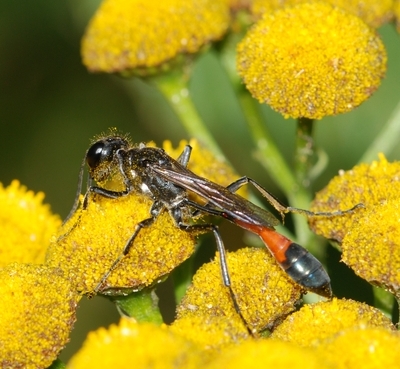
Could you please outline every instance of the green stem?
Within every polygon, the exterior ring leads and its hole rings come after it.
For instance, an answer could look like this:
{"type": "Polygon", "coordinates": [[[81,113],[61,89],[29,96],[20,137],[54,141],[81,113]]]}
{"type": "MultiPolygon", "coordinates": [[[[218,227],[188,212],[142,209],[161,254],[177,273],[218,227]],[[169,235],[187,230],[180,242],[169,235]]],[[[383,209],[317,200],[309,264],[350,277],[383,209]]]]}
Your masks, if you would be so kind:
{"type": "Polygon", "coordinates": [[[385,315],[391,319],[392,319],[393,307],[396,301],[394,296],[390,293],[379,287],[373,286],[374,302],[374,306],[382,311],[385,315]]]}
{"type": "Polygon", "coordinates": [[[243,38],[241,34],[232,33],[225,41],[219,54],[220,58],[220,62],[226,72],[236,94],[239,103],[243,112],[244,118],[249,129],[256,147],[256,157],[263,166],[274,181],[287,196],[291,193],[296,185],[293,175],[286,162],[274,142],[264,122],[259,109],[259,104],[248,92],[244,87],[237,73],[235,61],[236,57],[236,45],[243,38]]]}
{"type": "MultiPolygon", "coordinates": [[[[308,209],[312,199],[312,197],[309,189],[311,181],[311,174],[315,152],[313,133],[313,120],[306,118],[299,118],[297,122],[295,151],[294,160],[294,169],[297,186],[295,187],[290,199],[294,207],[302,209],[308,209]]],[[[296,215],[293,217],[297,236],[299,242],[306,246],[314,255],[321,259],[325,256],[322,241],[317,238],[310,230],[308,226],[307,221],[303,216],[296,215]]]]}
{"type": "MultiPolygon", "coordinates": [[[[294,176],[288,165],[276,146],[266,127],[262,119],[258,103],[247,91],[243,91],[238,96],[241,106],[245,114],[247,122],[255,144],[257,148],[256,157],[272,178],[284,192],[291,206],[303,209],[308,209],[311,199],[311,197],[307,191],[298,185],[294,176]]],[[[293,214],[296,237],[296,241],[305,245],[314,252],[316,251],[309,243],[312,234],[308,227],[306,217],[293,214]]],[[[321,250],[318,246],[316,249],[321,250]]]]}
{"type": "Polygon", "coordinates": [[[398,146],[400,134],[400,101],[389,119],[384,126],[380,131],[378,135],[365,152],[359,162],[362,163],[368,163],[372,161],[377,159],[377,154],[381,152],[387,155],[396,147],[398,146]]]}
{"type": "Polygon", "coordinates": [[[192,256],[172,271],[172,275],[174,284],[175,301],[178,306],[185,294],[187,289],[192,282],[193,272],[193,262],[194,258],[192,256]]]}
{"type": "MultiPolygon", "coordinates": [[[[247,123],[257,148],[257,158],[272,178],[285,193],[291,206],[302,209],[308,209],[312,197],[307,189],[299,185],[285,160],[279,151],[267,129],[260,112],[259,105],[255,99],[246,91],[242,89],[238,96],[242,108],[246,118],[247,123]]],[[[296,241],[307,246],[308,249],[319,256],[323,255],[321,245],[317,242],[315,237],[308,227],[307,220],[304,216],[294,214],[293,216],[296,233],[296,241]]]]}
{"type": "Polygon", "coordinates": [[[314,157],[314,142],[312,134],[313,128],[313,120],[306,118],[299,118],[297,122],[296,139],[295,166],[295,173],[297,182],[301,187],[305,189],[309,188],[310,184],[310,171],[312,167],[312,161],[314,157]]]}
{"type": "Polygon", "coordinates": [[[58,359],[56,359],[50,366],[48,369],[62,369],[66,368],[66,364],[61,361],[58,359]]]}
{"type": "Polygon", "coordinates": [[[163,320],[160,311],[158,307],[158,299],[153,289],[146,288],[138,292],[132,293],[126,296],[110,296],[109,299],[114,302],[117,306],[119,310],[123,315],[127,315],[134,318],[139,322],[151,322],[159,325],[163,323],[163,320]]]}
{"type": "Polygon", "coordinates": [[[155,76],[150,79],[163,94],[176,114],[177,114],[190,137],[196,138],[202,144],[211,150],[220,160],[224,160],[224,156],[221,150],[204,123],[192,101],[188,87],[188,78],[182,73],[172,72],[155,76]]]}
{"type": "MultiPolygon", "coordinates": [[[[260,111],[259,104],[244,88],[236,70],[236,65],[231,61],[235,60],[236,46],[237,42],[241,39],[240,35],[233,35],[226,40],[220,53],[220,61],[226,72],[230,80],[236,94],[241,107],[250,132],[257,149],[256,156],[258,160],[268,173],[273,180],[285,194],[291,206],[304,209],[308,209],[312,197],[305,187],[299,185],[298,178],[295,176],[275,144],[266,126],[260,111]]],[[[297,242],[301,243],[318,255],[320,255],[322,249],[315,241],[315,237],[309,229],[305,216],[293,215],[295,227],[297,242]]],[[[305,137],[312,122],[301,120],[300,126],[304,132],[301,136],[303,140],[298,140],[298,144],[301,144],[304,148],[305,137]]],[[[301,173],[303,168],[298,168],[301,173]]],[[[308,164],[308,157],[306,161],[308,164]]]]}
{"type": "Polygon", "coordinates": [[[256,157],[267,171],[276,184],[282,189],[286,196],[289,196],[296,184],[295,179],[285,160],[278,149],[261,117],[258,103],[248,92],[243,90],[238,96],[239,101],[246,118],[246,122],[250,130],[254,142],[256,146],[256,157]]]}

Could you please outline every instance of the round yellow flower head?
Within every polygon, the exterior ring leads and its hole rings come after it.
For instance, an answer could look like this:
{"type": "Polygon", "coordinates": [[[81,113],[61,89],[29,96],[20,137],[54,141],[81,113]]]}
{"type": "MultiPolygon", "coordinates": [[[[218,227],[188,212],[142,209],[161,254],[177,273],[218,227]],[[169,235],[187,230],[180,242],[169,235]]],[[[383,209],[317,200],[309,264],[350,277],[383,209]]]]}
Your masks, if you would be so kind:
{"type": "Polygon", "coordinates": [[[0,182],[0,237],[2,241],[0,249],[0,266],[4,266],[11,262],[36,263],[43,263],[44,261],[46,250],[50,242],[51,236],[56,233],[61,224],[60,216],[52,214],[49,205],[43,203],[44,193],[40,192],[36,194],[20,184],[18,180],[13,180],[9,186],[5,188],[0,182]]]}
{"type": "MultiPolygon", "coordinates": [[[[372,27],[377,28],[391,20],[393,14],[392,10],[393,0],[324,0],[324,2],[340,8],[362,19],[364,22],[372,27]]],[[[311,0],[253,0],[252,2],[251,9],[252,13],[258,17],[261,17],[264,13],[273,11],[284,6],[295,5],[302,3],[309,2],[311,0]]]]}
{"type": "Polygon", "coordinates": [[[66,367],[69,369],[83,369],[100,367],[104,369],[126,368],[130,367],[141,368],[166,369],[187,368],[200,368],[205,364],[202,356],[196,346],[169,331],[166,326],[161,327],[147,323],[138,324],[134,321],[123,318],[118,325],[111,325],[108,329],[102,328],[89,334],[80,351],[74,355],[66,367]]]}
{"type": "Polygon", "coordinates": [[[386,69],[386,53],[383,44],[377,34],[359,18],[329,4],[321,2],[311,2],[292,7],[286,7],[264,16],[248,33],[238,47],[237,68],[247,88],[256,99],[267,104],[286,117],[318,119],[330,115],[335,115],[353,110],[370,96],[378,87],[386,69]]]}
{"type": "Polygon", "coordinates": [[[82,42],[82,52],[83,62],[90,71],[97,72],[132,72],[146,74],[153,72],[180,55],[197,53],[200,49],[212,41],[220,39],[228,28],[230,19],[228,4],[223,1],[202,0],[198,1],[172,0],[158,2],[142,0],[104,0],[89,24],[82,42]]]}
{"type": "MultiPolygon", "coordinates": [[[[290,279],[281,269],[266,249],[245,248],[233,253],[227,253],[227,262],[231,279],[233,292],[241,313],[248,327],[255,332],[260,332],[271,327],[284,317],[295,309],[295,303],[300,299],[302,288],[290,279]]],[[[194,276],[193,281],[177,310],[178,319],[187,316],[222,316],[240,323],[241,319],[235,308],[228,288],[223,285],[220,266],[217,258],[213,262],[203,265],[194,276]]]]}
{"type": "MultiPolygon", "coordinates": [[[[221,347],[224,347],[237,344],[249,338],[249,334],[243,325],[242,321],[238,319],[233,319],[229,317],[220,315],[220,316],[187,314],[177,318],[170,327],[171,331],[198,345],[201,348],[215,352],[214,350],[219,351],[221,347]]],[[[210,356],[214,355],[210,352],[210,356]]]]}
{"type": "Polygon", "coordinates": [[[317,348],[319,352],[338,369],[355,369],[398,368],[400,361],[400,337],[398,332],[392,332],[382,328],[374,328],[366,327],[366,328],[347,330],[339,334],[317,348]]]}
{"type": "MultiPolygon", "coordinates": [[[[124,247],[134,232],[136,224],[150,217],[151,200],[141,195],[133,193],[117,199],[111,199],[98,195],[92,195],[89,200],[89,204],[86,210],[78,210],[76,215],[62,227],[59,239],[50,245],[47,256],[47,263],[65,270],[76,281],[78,290],[86,293],[94,290],[115,261],[121,254],[124,247]]],[[[151,226],[142,229],[134,241],[134,245],[112,273],[104,282],[99,291],[115,294],[137,290],[152,285],[161,280],[193,253],[195,244],[195,234],[178,229],[168,212],[163,212],[151,226]]]]}
{"type": "Polygon", "coordinates": [[[283,7],[287,0],[254,0],[250,1],[250,11],[253,16],[257,19],[261,18],[264,14],[268,14],[274,11],[279,8],[283,7]]]}
{"type": "Polygon", "coordinates": [[[61,275],[59,270],[42,265],[12,263],[0,270],[0,323],[0,368],[47,368],[53,362],[69,340],[69,335],[76,318],[75,314],[79,296],[75,293],[67,280],[61,275]]]}
{"type": "Polygon", "coordinates": [[[399,227],[400,211],[400,206],[398,198],[392,198],[386,202],[368,208],[364,213],[362,218],[348,233],[344,238],[341,245],[342,253],[342,260],[350,267],[362,278],[373,284],[383,287],[400,298],[400,231],[399,227]]]}
{"type": "Polygon", "coordinates": [[[271,338],[288,341],[304,347],[315,346],[326,339],[347,328],[364,326],[375,327],[382,327],[388,330],[393,330],[395,329],[390,320],[377,309],[363,303],[350,300],[340,300],[335,298],[330,301],[316,303],[303,306],[300,310],[291,315],[271,334],[271,338]]]}
{"type": "Polygon", "coordinates": [[[324,369],[335,368],[327,363],[323,355],[318,352],[314,352],[308,349],[296,346],[287,342],[283,342],[267,339],[262,340],[250,340],[239,345],[230,347],[222,351],[218,358],[211,363],[207,368],[212,369],[228,368],[232,369],[265,368],[285,369],[289,368],[294,369],[301,369],[305,368],[312,369],[324,369]]]}
{"type": "Polygon", "coordinates": [[[363,231],[369,234],[372,232],[379,232],[389,219],[382,223],[378,229],[373,229],[366,223],[362,220],[367,211],[372,212],[378,210],[377,206],[385,203],[391,199],[398,199],[400,192],[400,162],[389,163],[381,153],[378,161],[374,161],[370,164],[361,164],[348,171],[340,171],[339,175],[333,178],[327,186],[317,194],[311,205],[311,211],[318,212],[332,212],[332,211],[348,209],[359,203],[363,203],[366,209],[358,209],[352,213],[341,216],[331,217],[316,217],[310,218],[310,227],[316,233],[325,237],[336,241],[340,243],[347,233],[354,230],[359,227],[363,226],[363,231]]]}

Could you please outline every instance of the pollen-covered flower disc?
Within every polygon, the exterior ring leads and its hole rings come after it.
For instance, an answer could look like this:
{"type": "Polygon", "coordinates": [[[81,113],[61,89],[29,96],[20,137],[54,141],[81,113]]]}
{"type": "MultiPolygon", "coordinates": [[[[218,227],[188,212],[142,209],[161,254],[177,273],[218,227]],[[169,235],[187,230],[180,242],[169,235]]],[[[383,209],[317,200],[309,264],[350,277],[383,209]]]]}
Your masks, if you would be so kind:
{"type": "Polygon", "coordinates": [[[386,69],[386,54],[384,46],[378,35],[359,18],[324,2],[310,2],[291,7],[286,7],[266,15],[253,26],[238,46],[237,67],[239,73],[252,96],[262,103],[266,103],[286,117],[320,119],[326,116],[344,113],[352,110],[370,97],[380,84],[386,69]]]}
{"type": "Polygon", "coordinates": [[[165,325],[159,326],[148,323],[137,323],[132,319],[122,318],[118,325],[111,325],[108,329],[103,328],[90,332],[82,347],[67,364],[67,369],[85,369],[92,368],[113,369],[120,368],[175,369],[196,369],[205,367],[205,356],[197,346],[170,331],[165,325]]]}
{"type": "MultiPolygon", "coordinates": [[[[278,265],[272,255],[266,250],[254,248],[244,248],[232,253],[227,253],[227,262],[230,274],[233,292],[247,326],[254,332],[260,332],[272,327],[295,309],[295,304],[300,298],[303,289],[291,279],[278,265]]],[[[243,327],[243,323],[232,302],[232,298],[227,287],[223,283],[221,279],[221,267],[217,259],[212,262],[203,265],[194,276],[193,281],[177,310],[178,320],[187,316],[197,316],[226,317],[232,321],[237,320],[246,332],[246,327],[243,327]]],[[[232,326],[236,334],[237,328],[232,326]]]]}
{"type": "Polygon", "coordinates": [[[83,62],[90,71],[99,72],[134,72],[148,74],[168,65],[165,64],[184,54],[192,54],[198,52],[209,43],[222,37],[228,28],[230,20],[229,8],[227,2],[208,0],[169,0],[159,1],[137,0],[104,0],[90,22],[82,41],[82,54],[83,62]]]}
{"type": "Polygon", "coordinates": [[[355,271],[357,275],[371,283],[380,287],[383,287],[400,298],[400,230],[399,226],[400,212],[400,205],[398,199],[396,198],[367,209],[359,223],[352,228],[344,238],[341,246],[342,250],[342,260],[355,271]]]}
{"type": "Polygon", "coordinates": [[[378,327],[383,328],[389,331],[394,331],[395,328],[391,321],[379,310],[364,303],[351,300],[339,299],[335,298],[329,301],[305,305],[298,311],[292,314],[278,326],[276,330],[272,333],[271,338],[281,340],[288,341],[300,346],[306,347],[315,346],[346,329],[361,327],[378,327]]]}
{"type": "MultiPolygon", "coordinates": [[[[150,217],[151,200],[141,195],[133,193],[117,199],[111,199],[98,195],[91,196],[86,210],[79,210],[64,226],[61,230],[58,239],[49,246],[46,262],[65,271],[76,284],[78,290],[84,292],[92,292],[96,287],[114,262],[121,254],[125,246],[132,235],[138,223],[150,217]]],[[[174,222],[169,213],[165,210],[151,226],[141,229],[128,253],[101,286],[99,293],[107,290],[111,293],[127,292],[141,289],[163,280],[171,271],[185,260],[193,253],[195,245],[195,234],[179,229],[174,222]]]]}
{"type": "Polygon", "coordinates": [[[12,262],[31,263],[35,263],[39,264],[44,262],[46,250],[52,237],[61,225],[61,220],[59,216],[52,213],[49,205],[42,202],[45,196],[43,192],[34,193],[25,186],[21,185],[18,180],[13,180],[9,186],[5,187],[0,183],[0,237],[1,241],[0,250],[0,266],[4,266],[12,262]]]}
{"type": "MultiPolygon", "coordinates": [[[[332,212],[332,211],[349,209],[358,204],[363,204],[364,208],[360,208],[351,213],[340,216],[330,217],[313,217],[309,219],[311,229],[316,233],[324,237],[341,243],[348,232],[352,232],[363,227],[363,232],[369,231],[376,232],[375,228],[371,227],[366,223],[362,219],[367,212],[379,209],[379,206],[386,203],[390,200],[399,198],[400,190],[400,162],[390,162],[380,153],[379,159],[370,163],[362,163],[347,171],[341,170],[338,175],[333,178],[326,187],[317,193],[310,207],[311,211],[316,212],[332,212]]],[[[377,228],[381,229],[386,224],[384,223],[377,228]]]]}
{"type": "Polygon", "coordinates": [[[71,330],[76,319],[76,308],[80,297],[60,270],[43,265],[11,263],[0,270],[0,368],[48,368],[68,342],[71,330]]]}
{"type": "MultiPolygon", "coordinates": [[[[377,28],[390,21],[393,16],[393,6],[394,0],[326,0],[323,2],[328,3],[360,18],[371,27],[377,28]]],[[[309,0],[251,0],[251,13],[259,19],[264,13],[273,11],[284,6],[290,6],[297,5],[301,3],[309,2],[309,0]]]]}
{"type": "Polygon", "coordinates": [[[364,368],[362,369],[398,368],[400,361],[400,334],[396,331],[392,331],[379,327],[360,327],[362,328],[344,330],[317,347],[317,351],[326,357],[326,361],[332,363],[334,368],[353,369],[364,368]]]}

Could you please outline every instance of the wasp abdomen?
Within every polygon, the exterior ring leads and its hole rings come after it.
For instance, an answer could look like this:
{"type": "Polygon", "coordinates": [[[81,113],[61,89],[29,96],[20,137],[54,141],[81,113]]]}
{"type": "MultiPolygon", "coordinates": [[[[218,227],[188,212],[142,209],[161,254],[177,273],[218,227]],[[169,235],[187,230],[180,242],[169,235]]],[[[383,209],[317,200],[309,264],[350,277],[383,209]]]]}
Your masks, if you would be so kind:
{"type": "Polygon", "coordinates": [[[288,275],[296,282],[313,292],[326,297],[332,297],[332,293],[330,283],[330,278],[320,262],[309,252],[301,246],[292,242],[285,252],[286,260],[281,263],[281,265],[288,275]]]}

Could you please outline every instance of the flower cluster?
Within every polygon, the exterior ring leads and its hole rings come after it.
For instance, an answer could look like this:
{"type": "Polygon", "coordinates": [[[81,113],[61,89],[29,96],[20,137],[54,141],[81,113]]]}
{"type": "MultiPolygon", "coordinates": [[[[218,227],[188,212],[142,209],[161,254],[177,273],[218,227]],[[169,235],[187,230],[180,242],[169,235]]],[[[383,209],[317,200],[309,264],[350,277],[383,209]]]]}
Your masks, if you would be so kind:
{"type": "MultiPolygon", "coordinates": [[[[237,47],[237,69],[247,88],[256,99],[267,104],[287,117],[303,117],[318,119],[328,115],[335,115],[352,110],[370,97],[378,87],[386,69],[386,53],[382,42],[370,25],[377,27],[392,18],[392,0],[381,2],[339,1],[307,2],[296,0],[270,2],[254,0],[250,5],[251,11],[259,19],[237,47]]],[[[157,69],[168,68],[170,61],[180,59],[189,53],[198,53],[203,46],[222,37],[233,20],[229,17],[229,5],[235,10],[246,6],[222,1],[213,2],[203,1],[195,5],[178,0],[168,1],[155,7],[142,1],[105,0],[88,27],[82,43],[83,61],[90,71],[153,74],[157,69]],[[148,19],[144,24],[140,19],[148,19]]]]}
{"type": "MultiPolygon", "coordinates": [[[[48,368],[68,341],[81,296],[99,293],[110,296],[124,316],[119,324],[90,333],[83,346],[67,364],[69,369],[95,367],[110,368],[130,366],[160,368],[245,368],[257,366],[292,368],[307,366],[311,368],[360,368],[395,367],[400,360],[400,337],[391,320],[378,309],[357,301],[334,298],[326,301],[312,294],[308,305],[301,299],[306,289],[290,279],[283,269],[296,267],[302,263],[288,263],[283,249],[278,263],[266,248],[244,248],[221,255],[199,268],[185,292],[174,291],[177,302],[175,322],[164,325],[154,297],[154,288],[194,254],[196,238],[204,230],[190,232],[180,228],[168,212],[173,203],[153,220],[155,198],[150,198],[148,188],[140,182],[137,186],[144,194],[125,191],[127,180],[121,170],[122,163],[114,155],[113,162],[106,162],[91,179],[100,187],[99,193],[89,191],[78,199],[76,210],[64,224],[43,202],[43,193],[34,194],[14,180],[6,189],[0,184],[1,283],[2,299],[0,305],[0,366],[8,368],[48,368]],[[143,297],[143,305],[131,306],[143,297]]],[[[273,147],[249,99],[265,103],[284,116],[299,119],[298,140],[299,165],[294,179],[288,170],[278,171],[284,161],[276,152],[266,166],[278,178],[285,177],[288,200],[309,198],[305,183],[309,183],[309,158],[313,158],[313,139],[308,134],[313,120],[354,110],[377,90],[385,74],[387,57],[384,45],[375,29],[395,17],[399,18],[399,1],[329,0],[325,1],[167,0],[160,2],[137,0],[104,0],[89,24],[82,41],[82,60],[89,71],[143,76],[154,82],[170,100],[171,105],[199,140],[188,141],[194,152],[187,167],[200,176],[226,187],[237,179],[233,170],[217,156],[218,151],[189,99],[188,76],[195,57],[213,45],[227,71],[253,131],[257,147],[273,147]],[[247,91],[236,83],[240,78],[247,91]]],[[[399,206],[400,166],[381,155],[379,160],[344,171],[316,196],[311,210],[326,215],[310,216],[309,223],[313,231],[340,244],[343,261],[364,279],[391,292],[400,300],[399,206]]],[[[229,211],[193,194],[188,194],[201,208],[187,206],[182,215],[185,224],[201,223],[207,212],[230,219],[229,211]]],[[[261,225],[253,219],[251,203],[237,223],[261,235],[264,230],[276,235],[268,216],[260,210],[261,225]]],[[[164,150],[175,159],[188,143],[183,141],[175,150],[170,142],[164,142],[164,150]]],[[[296,209],[296,202],[287,208],[269,194],[266,199],[282,212],[296,209]]],[[[313,270],[296,270],[304,277],[313,276],[313,270]]],[[[128,149],[135,147],[126,139],[128,149]]],[[[131,175],[139,177],[132,167],[131,175]]]]}
{"type": "Polygon", "coordinates": [[[352,214],[331,219],[320,217],[313,218],[310,222],[311,227],[316,233],[340,243],[343,252],[342,259],[347,264],[361,277],[374,284],[384,287],[397,296],[400,292],[400,262],[398,226],[398,221],[400,214],[398,199],[400,191],[400,162],[388,162],[384,156],[380,155],[380,159],[369,164],[361,164],[346,172],[342,171],[321,191],[317,195],[312,205],[312,211],[330,211],[335,208],[348,208],[355,204],[360,203],[364,204],[365,209],[359,209],[352,214]]]}
{"type": "MultiPolygon", "coordinates": [[[[142,323],[124,318],[119,325],[97,331],[89,335],[83,347],[69,362],[68,368],[82,368],[99,363],[105,368],[119,366],[134,357],[139,366],[151,363],[160,368],[183,367],[187,368],[218,367],[221,362],[229,362],[232,367],[246,367],[254,363],[255,357],[261,357],[265,365],[295,366],[294,355],[307,359],[311,367],[340,367],[346,361],[346,369],[356,367],[362,357],[366,365],[381,361],[390,364],[399,360],[398,351],[390,349],[400,343],[400,339],[390,320],[375,308],[352,300],[336,299],[304,306],[296,311],[303,289],[289,278],[266,249],[245,248],[226,255],[232,286],[224,286],[221,279],[221,269],[219,256],[199,269],[177,309],[177,318],[171,326],[142,323]]],[[[121,244],[132,234],[132,225],[146,217],[151,204],[142,197],[132,194],[125,198],[112,200],[99,196],[90,200],[86,210],[79,210],[61,229],[62,238],[52,239],[45,264],[9,264],[0,270],[3,294],[0,341],[2,364],[32,367],[46,367],[54,360],[67,341],[75,319],[76,308],[82,293],[92,291],[106,270],[104,263],[111,263],[121,250],[121,244]]],[[[115,290],[140,289],[153,283],[169,273],[193,251],[193,234],[183,232],[171,223],[171,219],[162,217],[136,241],[134,249],[107,279],[104,288],[115,290]]],[[[349,175],[362,178],[368,184],[379,180],[394,185],[399,177],[398,163],[390,163],[382,156],[380,162],[356,167],[349,175]]],[[[375,193],[375,201],[359,190],[364,186],[353,179],[345,184],[355,183],[358,200],[365,203],[367,209],[360,211],[366,213],[370,204],[377,200],[382,206],[390,203],[391,192],[381,195],[375,193]]],[[[203,166],[202,159],[208,155],[205,150],[205,155],[194,156],[193,164],[203,166]]],[[[208,173],[211,179],[227,169],[223,163],[218,171],[208,173]]],[[[172,155],[176,154],[168,141],[164,146],[172,155]]],[[[24,199],[26,188],[15,197],[24,199]]],[[[51,224],[54,216],[49,213],[47,221],[51,224]]],[[[341,195],[353,192],[340,189],[341,195]]],[[[317,210],[331,210],[320,206],[317,210]]],[[[31,196],[31,201],[36,202],[35,196],[31,196]]]]}
{"type": "MultiPolygon", "coordinates": [[[[208,317],[204,314],[190,317],[180,318],[171,326],[155,326],[123,319],[118,326],[113,325],[107,331],[103,328],[90,334],[81,350],[70,361],[67,368],[77,369],[101,363],[102,368],[112,368],[133,361],[144,367],[150,363],[156,368],[219,368],[223,365],[227,365],[231,368],[250,368],[258,365],[285,368],[289,367],[302,368],[305,359],[309,368],[358,368],[360,364],[371,369],[381,367],[376,363],[384,363],[389,367],[395,367],[400,357],[398,350],[393,349],[400,344],[400,337],[388,319],[376,309],[355,301],[335,300],[304,307],[283,322],[269,338],[256,338],[240,334],[232,334],[235,324],[229,319],[223,319],[211,313],[208,317]]],[[[263,310],[255,303],[253,309],[263,310]]],[[[210,303],[209,312],[213,308],[210,303]]]]}
{"type": "MultiPolygon", "coordinates": [[[[0,354],[2,366],[48,367],[66,344],[74,322],[77,304],[82,295],[94,291],[132,235],[136,224],[149,217],[151,201],[143,196],[133,193],[128,196],[115,199],[92,195],[85,210],[79,209],[62,227],[59,216],[52,214],[48,205],[42,203],[44,193],[34,194],[15,180],[7,187],[0,186],[0,198],[2,211],[0,231],[4,240],[0,252],[4,257],[0,277],[3,294],[0,323],[3,330],[0,334],[0,354]]],[[[180,230],[165,211],[151,226],[141,231],[128,255],[96,291],[120,294],[150,286],[160,281],[194,252],[196,233],[180,230]]],[[[190,166],[205,168],[202,174],[212,180],[217,180],[223,174],[226,185],[235,180],[236,176],[225,164],[213,158],[213,166],[207,166],[212,154],[202,149],[196,141],[192,139],[191,144],[199,153],[194,154],[190,166]]],[[[121,188],[121,178],[116,170],[105,183],[113,188],[121,188]]],[[[165,150],[175,156],[188,143],[183,141],[178,149],[173,149],[170,142],[165,142],[165,150]]]]}

